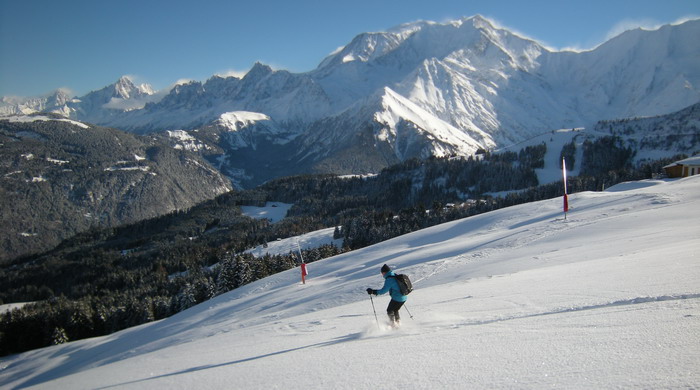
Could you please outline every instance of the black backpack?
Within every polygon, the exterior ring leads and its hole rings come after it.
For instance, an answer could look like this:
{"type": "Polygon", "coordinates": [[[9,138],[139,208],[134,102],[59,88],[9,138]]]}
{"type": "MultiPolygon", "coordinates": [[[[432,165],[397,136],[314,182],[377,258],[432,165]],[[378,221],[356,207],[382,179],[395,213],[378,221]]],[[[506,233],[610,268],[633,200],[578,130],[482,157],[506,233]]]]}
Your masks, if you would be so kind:
{"type": "Polygon", "coordinates": [[[402,274],[398,274],[394,276],[398,284],[400,291],[402,295],[407,295],[411,292],[413,291],[413,287],[408,275],[402,274]]]}

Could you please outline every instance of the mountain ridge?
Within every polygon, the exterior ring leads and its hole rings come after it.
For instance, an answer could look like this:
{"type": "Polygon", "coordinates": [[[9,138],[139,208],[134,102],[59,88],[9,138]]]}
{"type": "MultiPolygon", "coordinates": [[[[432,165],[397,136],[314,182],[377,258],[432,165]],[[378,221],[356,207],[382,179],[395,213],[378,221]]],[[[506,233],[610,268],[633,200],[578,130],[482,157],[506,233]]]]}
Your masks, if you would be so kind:
{"type": "MultiPolygon", "coordinates": [[[[553,51],[534,41],[499,27],[484,17],[478,15],[444,23],[422,21],[404,24],[386,31],[359,34],[346,45],[322,60],[315,70],[296,74],[257,63],[242,78],[213,76],[205,82],[195,81],[175,86],[164,95],[129,86],[135,97],[123,95],[107,102],[94,93],[67,102],[60,110],[73,119],[89,118],[91,122],[140,133],[174,130],[194,131],[214,124],[225,114],[231,112],[251,112],[267,116],[282,138],[274,141],[265,130],[259,136],[277,146],[264,154],[266,159],[229,168],[261,182],[270,177],[253,168],[265,164],[288,166],[299,162],[297,156],[318,156],[318,160],[303,164],[293,173],[325,172],[358,174],[378,171],[389,162],[449,152],[467,156],[477,149],[490,149],[520,142],[544,131],[565,128],[592,127],[600,120],[667,114],[700,102],[700,71],[696,68],[700,50],[692,41],[700,33],[700,19],[650,30],[629,30],[586,52],[553,51]],[[465,134],[446,138],[433,126],[422,127],[419,131],[436,140],[425,150],[424,138],[415,138],[416,145],[384,145],[388,139],[382,133],[367,129],[376,127],[374,110],[356,108],[384,92],[386,87],[431,116],[431,123],[444,122],[465,134]],[[347,145],[323,145],[339,154],[319,153],[319,145],[312,142],[324,132],[331,132],[347,145]],[[377,149],[362,154],[386,156],[368,164],[355,164],[345,150],[362,150],[369,147],[377,149]],[[401,149],[418,151],[413,153],[398,153],[401,149]],[[354,172],[336,168],[353,166],[354,172]],[[130,109],[116,110],[117,103],[130,109]],[[349,118],[351,111],[360,117],[349,118]]],[[[225,144],[218,159],[234,160],[237,153],[256,159],[250,145],[257,144],[255,127],[249,127],[249,143],[225,144]]],[[[0,107],[0,112],[12,111],[9,103],[0,107]]]]}

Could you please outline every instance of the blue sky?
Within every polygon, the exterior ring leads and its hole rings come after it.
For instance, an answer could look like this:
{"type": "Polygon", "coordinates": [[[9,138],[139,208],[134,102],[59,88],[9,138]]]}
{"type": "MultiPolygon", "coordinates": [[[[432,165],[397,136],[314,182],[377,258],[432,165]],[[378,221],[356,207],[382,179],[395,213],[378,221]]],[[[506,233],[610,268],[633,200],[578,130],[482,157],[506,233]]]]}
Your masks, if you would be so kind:
{"type": "Polygon", "coordinates": [[[700,17],[700,0],[431,0],[255,0],[247,1],[227,0],[168,1],[146,0],[0,0],[0,96],[36,96],[61,88],[68,88],[78,96],[113,83],[122,75],[130,75],[138,83],[147,82],[157,89],[166,88],[181,79],[205,80],[215,74],[243,74],[257,61],[296,73],[313,70],[324,57],[362,32],[383,31],[400,24],[420,20],[444,21],[480,14],[511,30],[555,49],[570,48],[589,49],[627,28],[640,26],[650,28],[684,19],[700,17]]]}

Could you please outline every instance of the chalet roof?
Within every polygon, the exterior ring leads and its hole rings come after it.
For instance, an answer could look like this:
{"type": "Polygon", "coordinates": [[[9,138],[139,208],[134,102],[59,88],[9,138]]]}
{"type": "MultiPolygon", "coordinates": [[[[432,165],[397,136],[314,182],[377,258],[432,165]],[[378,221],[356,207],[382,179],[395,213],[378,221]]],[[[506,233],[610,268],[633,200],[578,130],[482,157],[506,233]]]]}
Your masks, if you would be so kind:
{"type": "Polygon", "coordinates": [[[700,156],[695,156],[693,157],[692,157],[677,161],[666,166],[663,168],[667,168],[679,165],[692,166],[700,166],[700,156]]]}

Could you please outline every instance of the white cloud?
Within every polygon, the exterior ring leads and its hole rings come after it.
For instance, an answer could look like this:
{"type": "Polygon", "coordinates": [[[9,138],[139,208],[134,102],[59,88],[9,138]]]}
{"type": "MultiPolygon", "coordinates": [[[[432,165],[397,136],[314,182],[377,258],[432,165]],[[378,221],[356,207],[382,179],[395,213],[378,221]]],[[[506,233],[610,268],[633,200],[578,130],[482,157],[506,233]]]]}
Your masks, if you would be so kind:
{"type": "Polygon", "coordinates": [[[230,77],[242,78],[247,72],[248,71],[243,71],[232,69],[228,69],[230,70],[227,70],[215,73],[215,75],[221,77],[225,78],[230,77]]]}
{"type": "Polygon", "coordinates": [[[180,78],[182,79],[178,79],[169,89],[170,89],[173,87],[180,85],[188,84],[197,80],[186,78],[180,78]]]}

